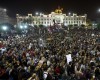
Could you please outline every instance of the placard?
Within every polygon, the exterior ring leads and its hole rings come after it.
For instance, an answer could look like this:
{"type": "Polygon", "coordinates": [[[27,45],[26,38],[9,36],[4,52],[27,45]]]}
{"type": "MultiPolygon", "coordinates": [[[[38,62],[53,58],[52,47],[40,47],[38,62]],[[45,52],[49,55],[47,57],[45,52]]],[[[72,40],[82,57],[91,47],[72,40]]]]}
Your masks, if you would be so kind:
{"type": "Polygon", "coordinates": [[[71,63],[72,59],[71,54],[67,54],[69,55],[66,55],[68,65],[70,61],[71,63]]]}

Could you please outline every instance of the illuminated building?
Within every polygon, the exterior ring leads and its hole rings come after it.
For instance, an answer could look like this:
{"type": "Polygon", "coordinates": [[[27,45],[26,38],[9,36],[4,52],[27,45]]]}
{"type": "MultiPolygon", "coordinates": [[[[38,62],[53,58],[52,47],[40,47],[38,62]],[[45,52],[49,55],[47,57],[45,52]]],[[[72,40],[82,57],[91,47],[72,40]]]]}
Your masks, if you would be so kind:
{"type": "Polygon", "coordinates": [[[7,14],[7,10],[3,8],[0,8],[0,24],[8,23],[13,24],[15,24],[16,23],[15,19],[10,18],[7,14]]]}
{"type": "Polygon", "coordinates": [[[18,13],[16,16],[17,20],[17,24],[19,24],[19,25],[23,23],[25,23],[29,24],[33,26],[34,25],[40,25],[49,26],[53,26],[54,24],[61,25],[66,25],[64,26],[73,25],[73,26],[78,25],[76,26],[86,25],[86,21],[87,15],[85,14],[81,16],[79,15],[78,17],[78,15],[73,13],[71,16],[71,14],[67,15],[62,13],[62,10],[64,10],[59,8],[57,9],[53,12],[51,12],[51,13],[46,15],[41,13],[40,14],[38,13],[37,12],[35,16],[31,15],[33,14],[28,14],[28,16],[20,16],[18,13]]]}
{"type": "Polygon", "coordinates": [[[8,23],[8,19],[9,19],[7,14],[6,13],[6,9],[0,8],[0,24],[4,23],[8,23]]]}

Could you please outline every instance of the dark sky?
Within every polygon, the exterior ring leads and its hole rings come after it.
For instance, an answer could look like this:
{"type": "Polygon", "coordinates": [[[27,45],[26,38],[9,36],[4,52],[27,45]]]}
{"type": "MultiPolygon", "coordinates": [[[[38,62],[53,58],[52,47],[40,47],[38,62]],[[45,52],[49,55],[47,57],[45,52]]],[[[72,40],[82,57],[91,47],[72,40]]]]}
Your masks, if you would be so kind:
{"type": "Polygon", "coordinates": [[[64,13],[68,14],[66,13],[70,12],[75,13],[82,14],[86,13],[87,14],[89,19],[100,18],[100,13],[97,12],[99,11],[97,11],[100,6],[100,0],[0,0],[0,7],[7,8],[8,13],[11,17],[15,17],[15,14],[18,13],[22,15],[27,15],[27,13],[31,13],[35,14],[36,11],[41,12],[47,14],[45,13],[49,13],[54,10],[59,6],[63,8],[64,9],[64,13]]]}

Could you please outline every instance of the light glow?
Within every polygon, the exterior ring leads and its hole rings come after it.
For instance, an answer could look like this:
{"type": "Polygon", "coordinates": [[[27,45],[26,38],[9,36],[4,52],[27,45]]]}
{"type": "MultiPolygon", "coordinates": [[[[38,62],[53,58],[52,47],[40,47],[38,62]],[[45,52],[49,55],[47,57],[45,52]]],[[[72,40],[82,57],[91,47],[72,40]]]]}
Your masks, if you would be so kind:
{"type": "Polygon", "coordinates": [[[20,26],[20,29],[23,29],[23,26],[20,26]]]}
{"type": "Polygon", "coordinates": [[[26,29],[27,27],[25,24],[24,28],[26,29]]]}
{"type": "Polygon", "coordinates": [[[38,15],[40,13],[37,12],[34,14],[38,15]]]}
{"type": "Polygon", "coordinates": [[[7,30],[7,26],[3,26],[2,28],[5,32],[7,30]]]}
{"type": "Polygon", "coordinates": [[[98,9],[98,12],[100,12],[100,9],[98,9]]]}

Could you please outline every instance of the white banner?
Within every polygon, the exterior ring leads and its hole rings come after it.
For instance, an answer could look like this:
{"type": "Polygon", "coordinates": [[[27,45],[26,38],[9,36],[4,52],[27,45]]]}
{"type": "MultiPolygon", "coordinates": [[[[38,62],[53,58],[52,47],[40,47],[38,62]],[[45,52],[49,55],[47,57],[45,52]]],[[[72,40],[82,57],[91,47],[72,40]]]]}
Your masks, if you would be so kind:
{"type": "Polygon", "coordinates": [[[71,54],[67,54],[69,55],[66,55],[68,65],[70,61],[71,63],[72,59],[71,54]]]}

